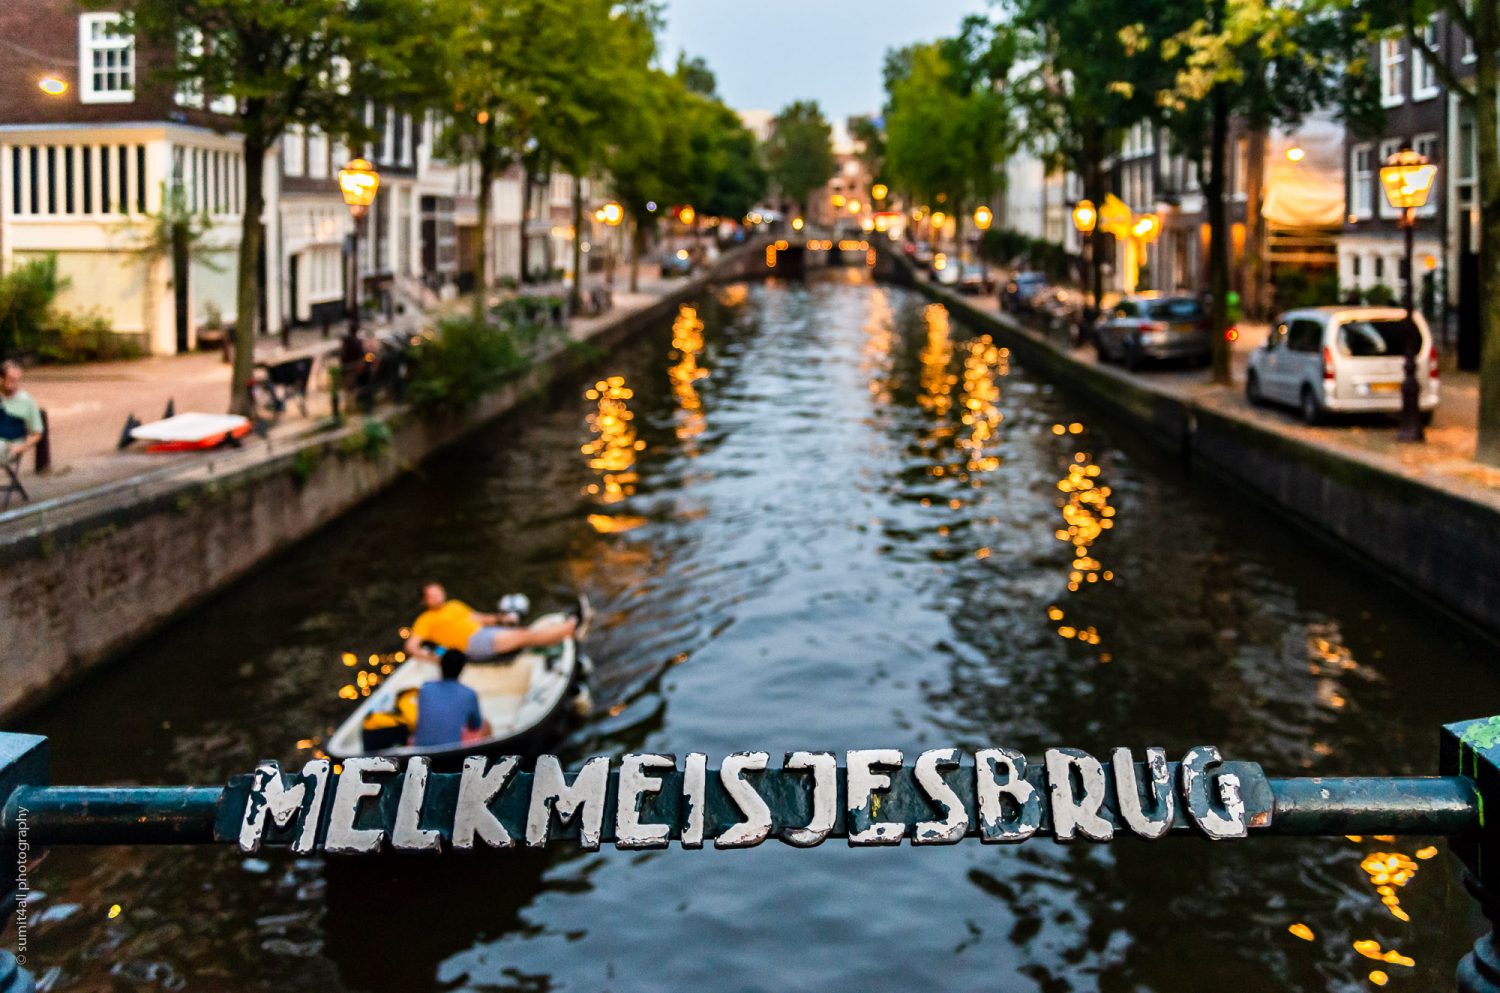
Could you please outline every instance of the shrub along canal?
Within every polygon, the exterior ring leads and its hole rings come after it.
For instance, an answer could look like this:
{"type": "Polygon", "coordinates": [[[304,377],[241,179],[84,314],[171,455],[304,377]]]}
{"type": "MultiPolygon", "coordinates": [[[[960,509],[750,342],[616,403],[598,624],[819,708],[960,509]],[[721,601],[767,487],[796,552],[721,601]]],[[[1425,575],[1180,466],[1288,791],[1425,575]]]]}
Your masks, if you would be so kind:
{"type": "MultiPolygon", "coordinates": [[[[1011,746],[1038,758],[1045,747],[1163,746],[1173,756],[1207,742],[1278,775],[1435,773],[1441,723],[1500,711],[1496,647],[1273,518],[1223,484],[1185,477],[1171,459],[1010,363],[1007,352],[909,291],[872,284],[863,270],[835,270],[806,283],[727,284],[571,382],[484,431],[82,684],[22,728],[52,735],[57,783],[217,783],[267,757],[299,765],[342,716],[415,613],[420,582],[435,578],[481,609],[507,590],[585,589],[601,611],[591,640],[598,712],[559,749],[574,765],[592,753],[821,749],[1011,746]]],[[[233,850],[57,850],[32,871],[30,967],[59,989],[372,990],[918,989],[1047,991],[1330,990],[1451,988],[1454,965],[1482,928],[1448,853],[1420,841],[1365,838],[1208,843],[1192,839],[938,848],[627,852],[556,850],[378,862],[241,856],[233,850]]]]}

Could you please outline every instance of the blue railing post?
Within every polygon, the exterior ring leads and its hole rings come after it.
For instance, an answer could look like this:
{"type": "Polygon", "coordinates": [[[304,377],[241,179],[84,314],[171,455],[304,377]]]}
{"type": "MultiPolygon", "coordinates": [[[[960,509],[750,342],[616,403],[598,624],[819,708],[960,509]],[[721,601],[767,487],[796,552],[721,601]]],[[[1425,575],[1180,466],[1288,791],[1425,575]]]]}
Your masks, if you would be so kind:
{"type": "MultiPolygon", "coordinates": [[[[1486,817],[1486,805],[1500,805],[1500,716],[1446,725],[1442,734],[1440,763],[1443,774],[1468,777],[1475,785],[1479,799],[1479,828],[1451,840],[1451,848],[1467,868],[1465,885],[1480,903],[1485,915],[1492,925],[1500,924],[1500,821],[1486,817]]],[[[1500,993],[1500,941],[1493,930],[1477,941],[1472,951],[1460,961],[1457,977],[1459,993],[1500,993]]]]}
{"type": "Polygon", "coordinates": [[[14,927],[16,953],[6,949],[0,950],[0,993],[35,993],[35,982],[25,968],[25,952],[29,919],[25,905],[26,893],[29,889],[29,866],[34,859],[24,820],[17,818],[15,823],[8,822],[5,815],[12,793],[24,786],[42,786],[48,783],[48,759],[46,738],[8,733],[0,735],[0,852],[4,852],[6,861],[0,869],[0,912],[6,916],[4,922],[0,922],[0,937],[9,935],[14,927]]]}

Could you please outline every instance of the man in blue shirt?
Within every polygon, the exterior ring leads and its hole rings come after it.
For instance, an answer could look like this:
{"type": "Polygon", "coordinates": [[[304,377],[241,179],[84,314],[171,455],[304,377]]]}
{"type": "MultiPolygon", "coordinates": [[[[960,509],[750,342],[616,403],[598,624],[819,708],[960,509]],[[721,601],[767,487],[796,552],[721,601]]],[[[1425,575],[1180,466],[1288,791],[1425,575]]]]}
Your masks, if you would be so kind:
{"type": "Polygon", "coordinates": [[[466,731],[489,735],[490,729],[480,710],[479,699],[474,690],[457,681],[467,661],[466,653],[456,650],[446,650],[440,657],[442,679],[424,683],[419,690],[416,725],[411,744],[416,747],[453,745],[461,743],[466,731]]]}

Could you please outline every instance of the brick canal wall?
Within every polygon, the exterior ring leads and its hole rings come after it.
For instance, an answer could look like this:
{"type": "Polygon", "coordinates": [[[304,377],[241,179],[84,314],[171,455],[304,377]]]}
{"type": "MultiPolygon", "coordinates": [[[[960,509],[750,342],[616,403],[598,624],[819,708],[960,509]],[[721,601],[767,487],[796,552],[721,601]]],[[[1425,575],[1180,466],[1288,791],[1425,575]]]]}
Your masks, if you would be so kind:
{"type": "Polygon", "coordinates": [[[0,632],[6,633],[0,656],[0,720],[37,705],[74,678],[116,654],[375,494],[427,457],[519,405],[558,377],[581,370],[595,355],[673,316],[680,304],[702,292],[713,280],[759,274],[764,268],[762,246],[755,244],[725,254],[712,270],[689,280],[649,305],[590,328],[583,347],[561,347],[537,362],[528,373],[491,395],[466,416],[435,419],[400,411],[382,417],[392,433],[389,447],[367,446],[362,421],[290,444],[273,454],[264,450],[225,458],[226,468],[119,492],[84,512],[0,539],[4,584],[0,594],[0,632]]]}
{"type": "Polygon", "coordinates": [[[972,325],[991,331],[1022,363],[1087,400],[1121,415],[1156,441],[1182,453],[1185,460],[1247,490],[1314,538],[1335,544],[1383,574],[1490,633],[1500,635],[1500,507],[1448,491],[1274,429],[1232,409],[1167,392],[1126,373],[1080,361],[1020,328],[1012,319],[981,310],[961,296],[913,277],[898,261],[881,272],[940,301],[972,325]]]}

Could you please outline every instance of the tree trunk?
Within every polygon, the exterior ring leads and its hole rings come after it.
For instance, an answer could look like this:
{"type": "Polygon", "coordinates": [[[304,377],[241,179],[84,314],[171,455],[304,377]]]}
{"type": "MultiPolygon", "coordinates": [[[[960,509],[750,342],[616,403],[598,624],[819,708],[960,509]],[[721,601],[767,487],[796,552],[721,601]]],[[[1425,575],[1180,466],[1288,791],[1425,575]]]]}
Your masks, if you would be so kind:
{"type": "Polygon", "coordinates": [[[1229,122],[1228,96],[1223,83],[1214,87],[1211,95],[1210,174],[1204,188],[1209,225],[1209,257],[1210,325],[1213,380],[1221,384],[1232,384],[1232,357],[1231,344],[1226,335],[1229,326],[1228,303],[1230,258],[1225,176],[1229,122]]]}
{"type": "Polygon", "coordinates": [[[531,200],[532,186],[530,168],[523,164],[523,191],[521,221],[521,239],[519,255],[520,270],[518,280],[521,285],[529,282],[530,262],[530,250],[529,225],[531,217],[531,200]]]}
{"type": "Polygon", "coordinates": [[[630,264],[629,287],[631,293],[639,293],[639,278],[640,258],[643,248],[644,234],[637,221],[632,221],[631,227],[630,250],[630,264]]]}
{"type": "Polygon", "coordinates": [[[475,258],[476,267],[472,309],[472,318],[477,325],[485,322],[490,283],[489,244],[491,204],[494,175],[494,168],[486,156],[481,156],[477,208],[478,237],[475,258]]]}
{"type": "Polygon", "coordinates": [[[1258,319],[1267,319],[1269,306],[1268,292],[1269,278],[1267,227],[1262,212],[1265,190],[1265,160],[1267,144],[1267,134],[1265,128],[1257,128],[1249,133],[1247,181],[1248,202],[1247,206],[1248,248],[1246,262],[1246,313],[1258,319]]]}
{"type": "Polygon", "coordinates": [[[572,217],[573,236],[572,243],[572,265],[573,277],[570,293],[570,313],[578,314],[582,308],[583,255],[582,248],[582,234],[584,213],[583,194],[583,178],[575,175],[573,192],[572,217]]]}
{"type": "Polygon", "coordinates": [[[1497,61],[1496,42],[1500,37],[1500,13],[1492,2],[1474,4],[1476,64],[1474,86],[1480,189],[1481,241],[1479,253],[1480,357],[1478,435],[1475,459],[1491,465],[1500,465],[1500,142],[1495,111],[1497,96],[1497,61]]]}
{"type": "Polygon", "coordinates": [[[259,257],[264,235],[263,214],[264,202],[264,166],[268,144],[247,134],[244,139],[244,204],[242,218],[242,233],[239,247],[233,359],[229,411],[246,416],[251,413],[251,403],[247,388],[254,372],[254,349],[256,337],[256,316],[259,312],[259,257]]]}

